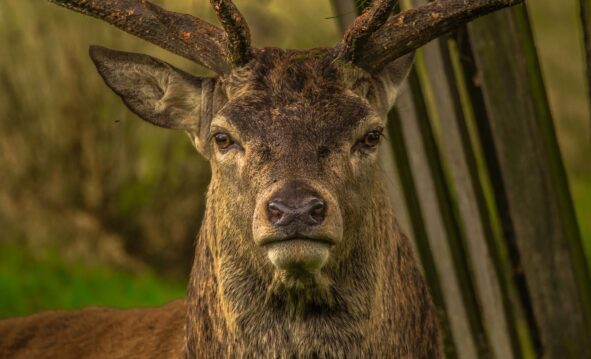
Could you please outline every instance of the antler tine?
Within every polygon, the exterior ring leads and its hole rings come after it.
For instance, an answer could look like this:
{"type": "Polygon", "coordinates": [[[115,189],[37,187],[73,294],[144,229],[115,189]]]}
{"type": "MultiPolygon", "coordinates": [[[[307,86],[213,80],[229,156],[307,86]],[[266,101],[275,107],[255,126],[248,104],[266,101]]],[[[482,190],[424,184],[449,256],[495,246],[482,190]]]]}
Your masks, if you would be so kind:
{"type": "Polygon", "coordinates": [[[145,0],[49,0],[49,1],[72,10],[101,19],[129,33],[202,65],[218,73],[225,73],[231,70],[232,64],[227,57],[226,40],[222,30],[204,21],[189,15],[167,11],[145,0]]]}
{"type": "Polygon", "coordinates": [[[375,0],[373,4],[365,9],[361,15],[357,17],[354,21],[348,28],[344,35],[343,41],[337,58],[341,60],[355,62],[358,54],[363,50],[366,40],[386,22],[391,13],[394,6],[394,0],[375,0]]]}
{"type": "Polygon", "coordinates": [[[228,45],[232,64],[236,66],[242,66],[249,62],[253,56],[251,45],[251,38],[249,29],[247,23],[242,15],[231,0],[210,0],[219,20],[226,33],[228,40],[228,45]]]}
{"type": "Polygon", "coordinates": [[[352,61],[357,65],[372,73],[377,73],[394,60],[420,47],[428,42],[457,28],[479,17],[500,9],[522,3],[525,0],[435,0],[425,5],[404,11],[391,17],[378,29],[371,33],[361,51],[355,52],[352,61]]]}

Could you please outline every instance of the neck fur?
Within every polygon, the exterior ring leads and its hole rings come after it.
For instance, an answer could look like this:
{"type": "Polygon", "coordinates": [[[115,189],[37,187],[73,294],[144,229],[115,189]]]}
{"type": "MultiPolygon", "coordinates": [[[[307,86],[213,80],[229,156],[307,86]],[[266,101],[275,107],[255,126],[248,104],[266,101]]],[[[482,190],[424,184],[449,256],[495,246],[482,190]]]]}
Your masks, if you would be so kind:
{"type": "Polygon", "coordinates": [[[303,291],[285,284],[277,273],[263,264],[266,270],[257,269],[261,265],[256,258],[245,259],[230,248],[219,245],[224,234],[233,233],[231,228],[216,228],[215,201],[210,199],[208,207],[196,246],[196,256],[189,286],[187,328],[187,358],[244,358],[261,357],[284,358],[319,358],[374,357],[384,353],[398,357],[421,357],[420,353],[438,356],[438,335],[429,297],[420,275],[417,270],[406,238],[402,236],[388,206],[382,203],[367,215],[355,233],[349,233],[351,242],[360,244],[351,247],[347,259],[333,266],[330,273],[314,281],[315,285],[303,291]]]}

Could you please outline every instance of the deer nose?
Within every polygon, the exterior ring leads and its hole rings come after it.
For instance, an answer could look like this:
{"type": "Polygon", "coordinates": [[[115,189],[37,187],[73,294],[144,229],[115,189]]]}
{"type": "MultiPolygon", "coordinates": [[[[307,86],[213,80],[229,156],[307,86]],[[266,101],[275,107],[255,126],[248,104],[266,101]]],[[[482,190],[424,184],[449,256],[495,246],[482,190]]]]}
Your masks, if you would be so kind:
{"type": "Polygon", "coordinates": [[[312,226],[321,224],[324,220],[325,216],[325,204],[322,199],[315,197],[309,197],[295,204],[293,203],[288,204],[281,199],[274,199],[268,202],[268,207],[269,221],[276,226],[286,226],[296,221],[312,226]]]}

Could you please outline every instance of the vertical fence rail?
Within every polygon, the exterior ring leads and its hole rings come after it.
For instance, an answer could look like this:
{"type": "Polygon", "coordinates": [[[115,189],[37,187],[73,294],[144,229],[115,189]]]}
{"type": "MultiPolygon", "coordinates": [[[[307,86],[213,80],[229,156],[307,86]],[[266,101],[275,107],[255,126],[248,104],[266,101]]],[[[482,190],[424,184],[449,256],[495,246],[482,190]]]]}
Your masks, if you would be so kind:
{"type": "MultiPolygon", "coordinates": [[[[512,235],[510,228],[511,219],[508,215],[506,203],[503,199],[504,189],[499,181],[493,180],[500,177],[497,155],[494,150],[494,146],[480,78],[480,73],[476,65],[471,45],[468,39],[467,29],[463,28],[455,33],[452,52],[455,56],[458,85],[467,115],[467,122],[471,130],[470,136],[478,153],[475,158],[478,163],[478,176],[480,180],[480,188],[484,191],[485,202],[480,204],[486,208],[480,210],[489,216],[486,224],[490,226],[487,238],[491,262],[494,266],[496,278],[503,300],[508,332],[513,348],[515,357],[531,358],[535,357],[534,342],[536,337],[535,326],[530,310],[528,291],[520,290],[525,287],[525,281],[519,264],[512,260],[517,252],[514,248],[513,241],[508,240],[512,235]]],[[[502,344],[495,341],[494,345],[502,344]]]]}
{"type": "Polygon", "coordinates": [[[467,262],[466,266],[472,273],[473,291],[482,315],[479,325],[483,342],[488,340],[488,350],[498,358],[514,358],[513,331],[506,314],[504,294],[496,276],[495,269],[489,246],[493,236],[489,217],[477,171],[475,155],[468,132],[464,113],[469,110],[464,108],[461,100],[450,54],[448,39],[444,37],[424,47],[424,53],[428,80],[431,85],[440,129],[439,134],[441,141],[440,150],[448,169],[449,177],[449,186],[455,195],[459,222],[464,230],[464,239],[465,253],[467,262]]]}
{"type": "Polygon", "coordinates": [[[536,344],[537,355],[552,358],[591,358],[591,347],[588,343],[591,330],[589,277],[564,169],[562,164],[525,7],[518,8],[494,14],[469,25],[469,33],[480,75],[490,126],[491,143],[496,155],[499,177],[494,179],[504,191],[495,195],[506,204],[505,211],[510,220],[504,222],[506,238],[516,250],[514,254],[515,269],[522,271],[525,284],[533,315],[533,330],[540,334],[536,344]]]}
{"type": "MultiPolygon", "coordinates": [[[[389,146],[382,149],[382,164],[387,174],[397,213],[402,214],[402,226],[412,239],[439,313],[448,358],[591,358],[591,293],[589,275],[550,113],[525,6],[499,12],[477,21],[448,38],[436,40],[418,52],[416,65],[402,91],[395,110],[390,113],[388,128],[389,146]]],[[[342,31],[357,13],[362,0],[332,0],[342,31]]],[[[589,0],[580,0],[583,19],[590,20],[589,0]]],[[[402,0],[402,7],[419,6],[427,0],[402,0]]],[[[589,30],[588,21],[582,24],[589,30]]]]}
{"type": "Polygon", "coordinates": [[[417,210],[414,214],[420,218],[420,222],[424,227],[425,238],[415,237],[415,241],[424,241],[419,246],[423,248],[428,247],[429,251],[423,250],[418,253],[424,266],[432,268],[435,275],[428,279],[433,292],[435,288],[441,291],[440,298],[436,303],[440,312],[447,314],[441,318],[448,321],[442,326],[450,331],[445,334],[452,338],[445,341],[449,345],[453,343],[453,347],[447,348],[448,357],[471,358],[479,357],[482,352],[472,324],[472,318],[475,310],[466,299],[462,276],[456,264],[457,250],[450,242],[453,237],[457,237],[457,228],[453,222],[452,211],[445,189],[443,178],[431,123],[426,110],[425,100],[416,72],[409,76],[408,89],[401,94],[399,102],[399,123],[390,123],[391,131],[397,131],[404,137],[409,168],[414,186],[405,188],[405,192],[416,190],[408,195],[417,198],[417,210]]]}

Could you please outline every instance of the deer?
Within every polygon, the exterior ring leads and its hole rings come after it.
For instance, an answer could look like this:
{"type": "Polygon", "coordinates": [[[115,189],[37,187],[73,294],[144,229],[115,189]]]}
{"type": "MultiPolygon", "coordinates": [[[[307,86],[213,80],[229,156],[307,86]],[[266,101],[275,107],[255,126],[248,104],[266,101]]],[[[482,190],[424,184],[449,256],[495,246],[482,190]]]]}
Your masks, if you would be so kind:
{"type": "Polygon", "coordinates": [[[195,246],[195,256],[186,298],[154,309],[125,309],[91,308],[74,311],[51,311],[0,321],[0,358],[56,357],[63,358],[441,358],[443,354],[437,314],[407,237],[401,232],[387,195],[378,152],[388,114],[412,65],[414,49],[474,19],[500,9],[519,4],[524,0],[437,0],[416,8],[394,13],[394,0],[374,0],[351,24],[340,43],[331,48],[296,50],[253,47],[245,19],[231,0],[210,0],[222,29],[190,15],[168,11],[145,0],[49,0],[58,5],[97,18],[214,71],[216,77],[197,77],[150,56],[91,46],[89,54],[103,80],[138,117],[154,125],[185,132],[198,152],[210,162],[212,175],[204,217],[195,246]]]}

